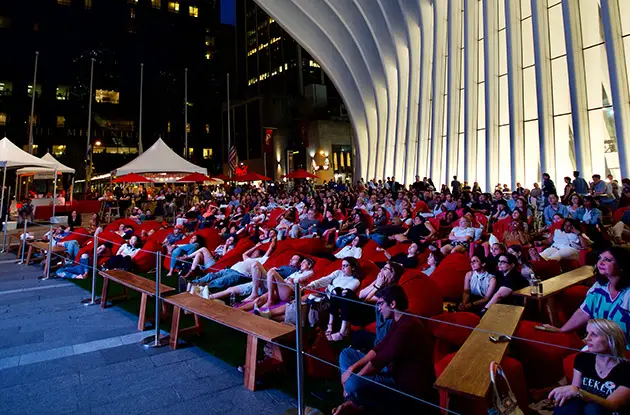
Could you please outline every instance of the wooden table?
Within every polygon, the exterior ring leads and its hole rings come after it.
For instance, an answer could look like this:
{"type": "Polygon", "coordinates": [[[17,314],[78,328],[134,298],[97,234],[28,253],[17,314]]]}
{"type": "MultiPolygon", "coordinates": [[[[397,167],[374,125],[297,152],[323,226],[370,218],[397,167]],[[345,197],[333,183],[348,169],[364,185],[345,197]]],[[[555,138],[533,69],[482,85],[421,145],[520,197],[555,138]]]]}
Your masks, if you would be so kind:
{"type": "MultiPolygon", "coordinates": [[[[141,293],[141,299],[138,324],[138,330],[143,331],[145,327],[147,302],[148,297],[154,297],[156,293],[155,288],[156,286],[155,281],[139,276],[124,270],[110,270],[98,272],[104,278],[101,299],[101,309],[106,307],[108,288],[108,284],[110,280],[119,284],[125,287],[125,293],[121,296],[116,298],[128,298],[128,288],[141,293]]],[[[173,292],[176,289],[160,283],[160,294],[173,292]]]]}
{"type": "Polygon", "coordinates": [[[513,335],[525,307],[498,304],[490,306],[478,325],[434,384],[436,388],[444,390],[448,392],[478,399],[485,399],[490,385],[489,365],[493,360],[500,363],[510,342],[493,343],[489,338],[492,333],[509,335],[513,335]]]}
{"type": "MultiPolygon", "coordinates": [[[[51,248],[48,242],[39,241],[41,242],[27,242],[29,247],[27,252],[27,256],[25,262],[26,265],[29,265],[34,251],[35,250],[41,251],[44,256],[40,259],[46,260],[46,252],[51,248]]],[[[57,254],[61,254],[67,251],[66,250],[65,247],[52,244],[52,253],[57,254]]],[[[43,275],[46,276],[48,269],[47,270],[48,263],[44,262],[45,266],[44,267],[43,275]]],[[[51,256],[51,263],[53,260],[51,256]]]]}
{"type": "Polygon", "coordinates": [[[555,306],[554,296],[570,287],[581,283],[590,279],[594,276],[594,270],[593,266],[584,266],[577,269],[564,273],[552,278],[542,281],[543,291],[543,295],[532,295],[530,286],[513,292],[512,295],[524,297],[526,302],[534,300],[538,301],[540,310],[545,302],[551,325],[558,324],[555,306]]]}
{"type": "Polygon", "coordinates": [[[247,334],[246,361],[244,375],[244,383],[247,388],[254,391],[256,386],[256,375],[258,339],[273,342],[277,342],[282,338],[295,332],[294,326],[263,318],[236,308],[230,307],[219,301],[206,299],[187,293],[183,293],[163,298],[164,302],[173,305],[173,316],[170,337],[170,348],[176,349],[179,335],[189,331],[200,332],[200,326],[199,317],[203,317],[218,323],[247,334]],[[195,326],[179,330],[181,309],[195,314],[195,326]]]}

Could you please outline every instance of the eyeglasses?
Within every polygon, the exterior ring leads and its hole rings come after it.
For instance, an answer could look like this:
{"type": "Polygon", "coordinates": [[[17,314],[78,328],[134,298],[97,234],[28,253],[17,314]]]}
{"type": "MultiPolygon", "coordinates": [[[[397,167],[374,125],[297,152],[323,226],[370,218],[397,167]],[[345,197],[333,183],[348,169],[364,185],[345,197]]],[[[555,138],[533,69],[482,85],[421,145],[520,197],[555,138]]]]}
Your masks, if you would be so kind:
{"type": "Polygon", "coordinates": [[[507,264],[509,264],[509,262],[505,260],[499,260],[498,263],[507,264]]]}
{"type": "Polygon", "coordinates": [[[342,267],[343,268],[347,268],[351,266],[348,264],[342,264],[341,268],[342,267]]]}
{"type": "Polygon", "coordinates": [[[380,307],[386,304],[384,300],[380,300],[376,302],[376,306],[379,307],[380,307]]]}
{"type": "Polygon", "coordinates": [[[614,258],[600,256],[598,259],[598,260],[603,262],[610,263],[614,262],[614,258]]]}

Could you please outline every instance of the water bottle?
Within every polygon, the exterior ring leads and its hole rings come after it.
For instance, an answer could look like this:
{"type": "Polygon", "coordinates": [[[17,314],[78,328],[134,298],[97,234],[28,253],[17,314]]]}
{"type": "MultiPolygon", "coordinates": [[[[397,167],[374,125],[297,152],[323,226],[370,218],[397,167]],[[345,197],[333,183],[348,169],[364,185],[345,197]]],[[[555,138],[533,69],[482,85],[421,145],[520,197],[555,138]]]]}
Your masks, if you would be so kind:
{"type": "Polygon", "coordinates": [[[538,296],[539,294],[539,282],[535,275],[535,274],[532,273],[529,280],[530,284],[530,292],[532,296],[538,296]]]}
{"type": "Polygon", "coordinates": [[[236,294],[233,292],[230,293],[229,305],[233,307],[236,302],[236,294]]]}

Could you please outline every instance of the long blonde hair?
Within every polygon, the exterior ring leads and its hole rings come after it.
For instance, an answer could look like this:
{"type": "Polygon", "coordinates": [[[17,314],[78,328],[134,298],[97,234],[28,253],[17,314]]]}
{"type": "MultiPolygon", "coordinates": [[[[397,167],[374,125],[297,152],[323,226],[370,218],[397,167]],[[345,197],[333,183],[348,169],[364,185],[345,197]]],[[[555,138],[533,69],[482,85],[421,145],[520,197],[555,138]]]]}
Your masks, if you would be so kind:
{"type": "Polygon", "coordinates": [[[606,337],[610,351],[610,355],[618,362],[626,360],[625,356],[626,350],[626,340],[623,332],[617,323],[606,319],[592,319],[587,322],[587,326],[590,325],[591,327],[602,335],[606,337]]]}

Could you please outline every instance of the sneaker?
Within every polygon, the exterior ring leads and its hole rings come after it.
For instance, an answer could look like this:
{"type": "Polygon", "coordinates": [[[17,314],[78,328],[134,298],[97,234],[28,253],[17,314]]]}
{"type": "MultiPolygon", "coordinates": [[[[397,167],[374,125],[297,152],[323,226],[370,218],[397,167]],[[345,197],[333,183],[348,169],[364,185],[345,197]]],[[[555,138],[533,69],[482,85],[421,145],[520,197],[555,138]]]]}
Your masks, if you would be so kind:
{"type": "Polygon", "coordinates": [[[208,286],[205,286],[201,292],[200,296],[205,299],[209,299],[209,297],[210,295],[208,286]]]}
{"type": "Polygon", "coordinates": [[[189,282],[187,285],[186,291],[191,292],[192,295],[192,291],[191,290],[193,286],[192,283],[189,282]]]}

